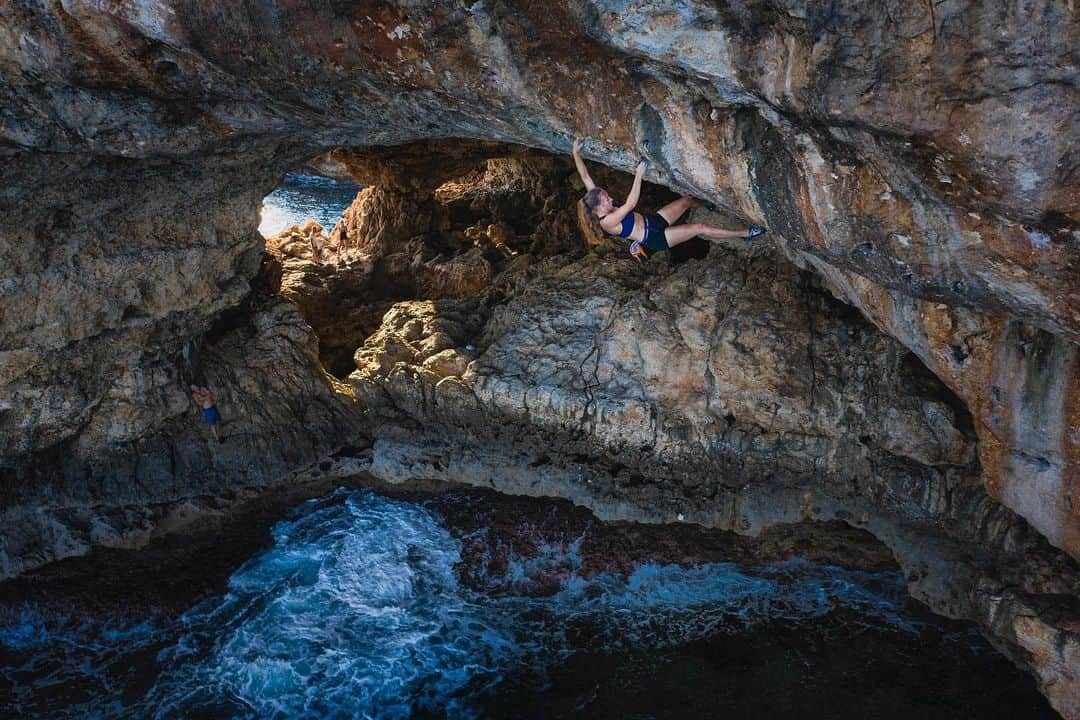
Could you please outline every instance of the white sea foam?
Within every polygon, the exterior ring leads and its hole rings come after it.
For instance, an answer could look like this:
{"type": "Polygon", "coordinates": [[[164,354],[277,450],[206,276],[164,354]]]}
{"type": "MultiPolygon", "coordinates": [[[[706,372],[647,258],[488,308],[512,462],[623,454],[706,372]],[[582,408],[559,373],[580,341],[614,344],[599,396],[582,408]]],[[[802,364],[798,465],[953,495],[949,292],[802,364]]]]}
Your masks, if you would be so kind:
{"type": "Polygon", "coordinates": [[[710,636],[738,633],[766,620],[817,618],[841,604],[857,610],[871,624],[886,624],[915,632],[919,627],[903,613],[905,593],[899,574],[861,574],[798,560],[748,570],[727,562],[691,568],[647,565],[627,577],[604,575],[585,580],[577,576],[579,542],[551,546],[532,559],[513,558],[499,583],[522,583],[556,568],[569,571],[561,591],[546,597],[471,592],[458,584],[453,567],[460,561],[461,544],[422,506],[363,492],[339,492],[330,498],[307,504],[273,529],[274,546],[250,560],[231,577],[226,595],[204,601],[186,613],[169,633],[155,685],[138,704],[124,708],[118,702],[123,688],[108,679],[108,659],[161,640],[164,630],[149,624],[103,631],[46,623],[32,613],[13,619],[0,629],[0,643],[7,647],[42,651],[33,671],[62,667],[64,673],[87,673],[99,679],[93,701],[73,704],[68,717],[235,717],[404,718],[425,712],[448,717],[474,717],[477,700],[511,673],[538,672],[586,646],[592,652],[673,646],[710,636]]]}

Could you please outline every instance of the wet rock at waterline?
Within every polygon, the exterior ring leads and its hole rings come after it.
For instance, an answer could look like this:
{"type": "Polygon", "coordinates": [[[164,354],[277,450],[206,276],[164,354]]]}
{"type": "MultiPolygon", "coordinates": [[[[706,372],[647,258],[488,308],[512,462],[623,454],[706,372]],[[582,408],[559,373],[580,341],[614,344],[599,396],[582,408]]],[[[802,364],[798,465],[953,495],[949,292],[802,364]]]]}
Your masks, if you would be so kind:
{"type": "Polygon", "coordinates": [[[705,261],[632,273],[618,260],[550,260],[540,264],[507,303],[490,307],[476,299],[402,302],[394,305],[354,357],[358,368],[348,379],[378,422],[371,472],[392,482],[418,477],[460,480],[510,493],[567,497],[609,519],[657,522],[683,520],[755,535],[771,527],[804,519],[845,521],[881,537],[904,568],[913,593],[939,612],[976,621],[1011,646],[1013,657],[1040,676],[1049,695],[1065,708],[1075,697],[1078,644],[1069,607],[1080,587],[1080,571],[1014,514],[988,498],[981,485],[972,421],[960,401],[910,353],[776,254],[754,257],[717,253],[705,261]]]}
{"type": "Polygon", "coordinates": [[[139,359],[151,369],[132,368],[131,391],[139,391],[141,381],[153,381],[155,390],[142,404],[132,398],[112,397],[78,438],[37,454],[4,479],[4,503],[0,511],[0,572],[8,577],[52,561],[89,552],[92,546],[138,548],[157,536],[220,513],[230,505],[294,475],[295,468],[318,460],[345,444],[363,444],[363,427],[353,396],[326,374],[317,359],[317,339],[294,305],[278,297],[254,297],[211,327],[189,367],[162,356],[162,350],[144,349],[139,359]],[[184,391],[196,367],[199,379],[214,388],[225,443],[212,441],[197,408],[189,403],[184,391]],[[114,437],[169,401],[169,414],[154,431],[137,438],[114,437]],[[92,447],[93,438],[105,447],[92,447]]]}

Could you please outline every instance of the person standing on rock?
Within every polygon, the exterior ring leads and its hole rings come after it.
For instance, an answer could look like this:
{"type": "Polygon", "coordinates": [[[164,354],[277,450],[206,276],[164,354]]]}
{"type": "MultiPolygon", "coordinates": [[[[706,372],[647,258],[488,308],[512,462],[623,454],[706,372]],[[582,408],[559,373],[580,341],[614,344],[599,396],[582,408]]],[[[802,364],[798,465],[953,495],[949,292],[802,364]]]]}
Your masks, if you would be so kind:
{"type": "Polygon", "coordinates": [[[202,407],[204,417],[209,425],[212,436],[220,443],[224,443],[224,438],[221,437],[219,429],[221,418],[220,414],[216,406],[211,392],[208,387],[195,385],[190,386],[193,397],[202,407]]]}
{"type": "Polygon", "coordinates": [[[628,251],[640,264],[653,253],[668,250],[697,236],[702,236],[710,239],[733,238],[751,239],[766,233],[765,228],[755,226],[742,230],[728,230],[701,223],[674,224],[692,206],[704,203],[690,196],[684,196],[664,206],[654,213],[645,214],[634,212],[639,196],[644,173],[648,166],[648,160],[642,157],[637,167],[631,191],[622,205],[616,205],[608,193],[595,185],[580,155],[581,138],[576,138],[573,145],[574,162],[587,191],[583,201],[585,218],[593,232],[598,236],[602,233],[632,240],[628,251]]]}
{"type": "Polygon", "coordinates": [[[339,223],[336,227],[337,235],[336,254],[339,265],[343,256],[348,262],[349,254],[349,238],[343,221],[339,221],[339,223]]]}

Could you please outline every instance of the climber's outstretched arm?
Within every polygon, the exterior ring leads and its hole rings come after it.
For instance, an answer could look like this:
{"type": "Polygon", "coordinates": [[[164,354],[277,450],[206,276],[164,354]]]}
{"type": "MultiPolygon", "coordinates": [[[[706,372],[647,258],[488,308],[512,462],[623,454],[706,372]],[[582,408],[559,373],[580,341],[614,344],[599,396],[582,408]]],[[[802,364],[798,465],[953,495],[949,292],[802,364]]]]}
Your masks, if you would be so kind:
{"type": "Polygon", "coordinates": [[[593,189],[596,186],[588,172],[588,171],[580,154],[581,138],[575,138],[572,151],[575,164],[579,174],[585,186],[587,192],[593,189]]]}
{"type": "Polygon", "coordinates": [[[634,210],[639,199],[642,181],[647,165],[646,161],[643,159],[639,163],[636,170],[634,182],[625,202],[620,206],[616,207],[611,213],[605,216],[602,222],[602,228],[608,232],[612,232],[609,228],[618,226],[622,221],[624,217],[634,210]]]}

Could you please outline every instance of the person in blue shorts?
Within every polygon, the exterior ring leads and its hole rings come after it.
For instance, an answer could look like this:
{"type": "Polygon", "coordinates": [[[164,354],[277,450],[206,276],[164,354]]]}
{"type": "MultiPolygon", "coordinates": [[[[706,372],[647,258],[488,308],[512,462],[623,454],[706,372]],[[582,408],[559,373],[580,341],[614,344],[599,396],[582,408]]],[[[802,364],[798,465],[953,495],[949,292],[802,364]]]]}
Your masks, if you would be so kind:
{"type": "Polygon", "coordinates": [[[193,398],[202,406],[203,414],[210,428],[211,433],[216,440],[220,443],[224,443],[224,439],[220,435],[219,428],[221,420],[221,416],[214,402],[213,396],[208,387],[195,385],[190,386],[193,398]]]}
{"type": "Polygon", "coordinates": [[[742,230],[729,230],[700,223],[676,224],[677,220],[692,206],[707,204],[689,196],[684,196],[664,206],[654,213],[643,214],[634,211],[639,198],[642,179],[649,162],[643,156],[637,167],[631,191],[622,205],[616,205],[609,194],[593,182],[580,155],[581,139],[576,138],[573,145],[573,155],[576,167],[588,191],[583,200],[585,218],[596,235],[603,233],[631,240],[630,254],[640,263],[654,253],[667,250],[696,236],[711,238],[738,238],[751,239],[766,233],[766,228],[754,227],[742,230]]]}

